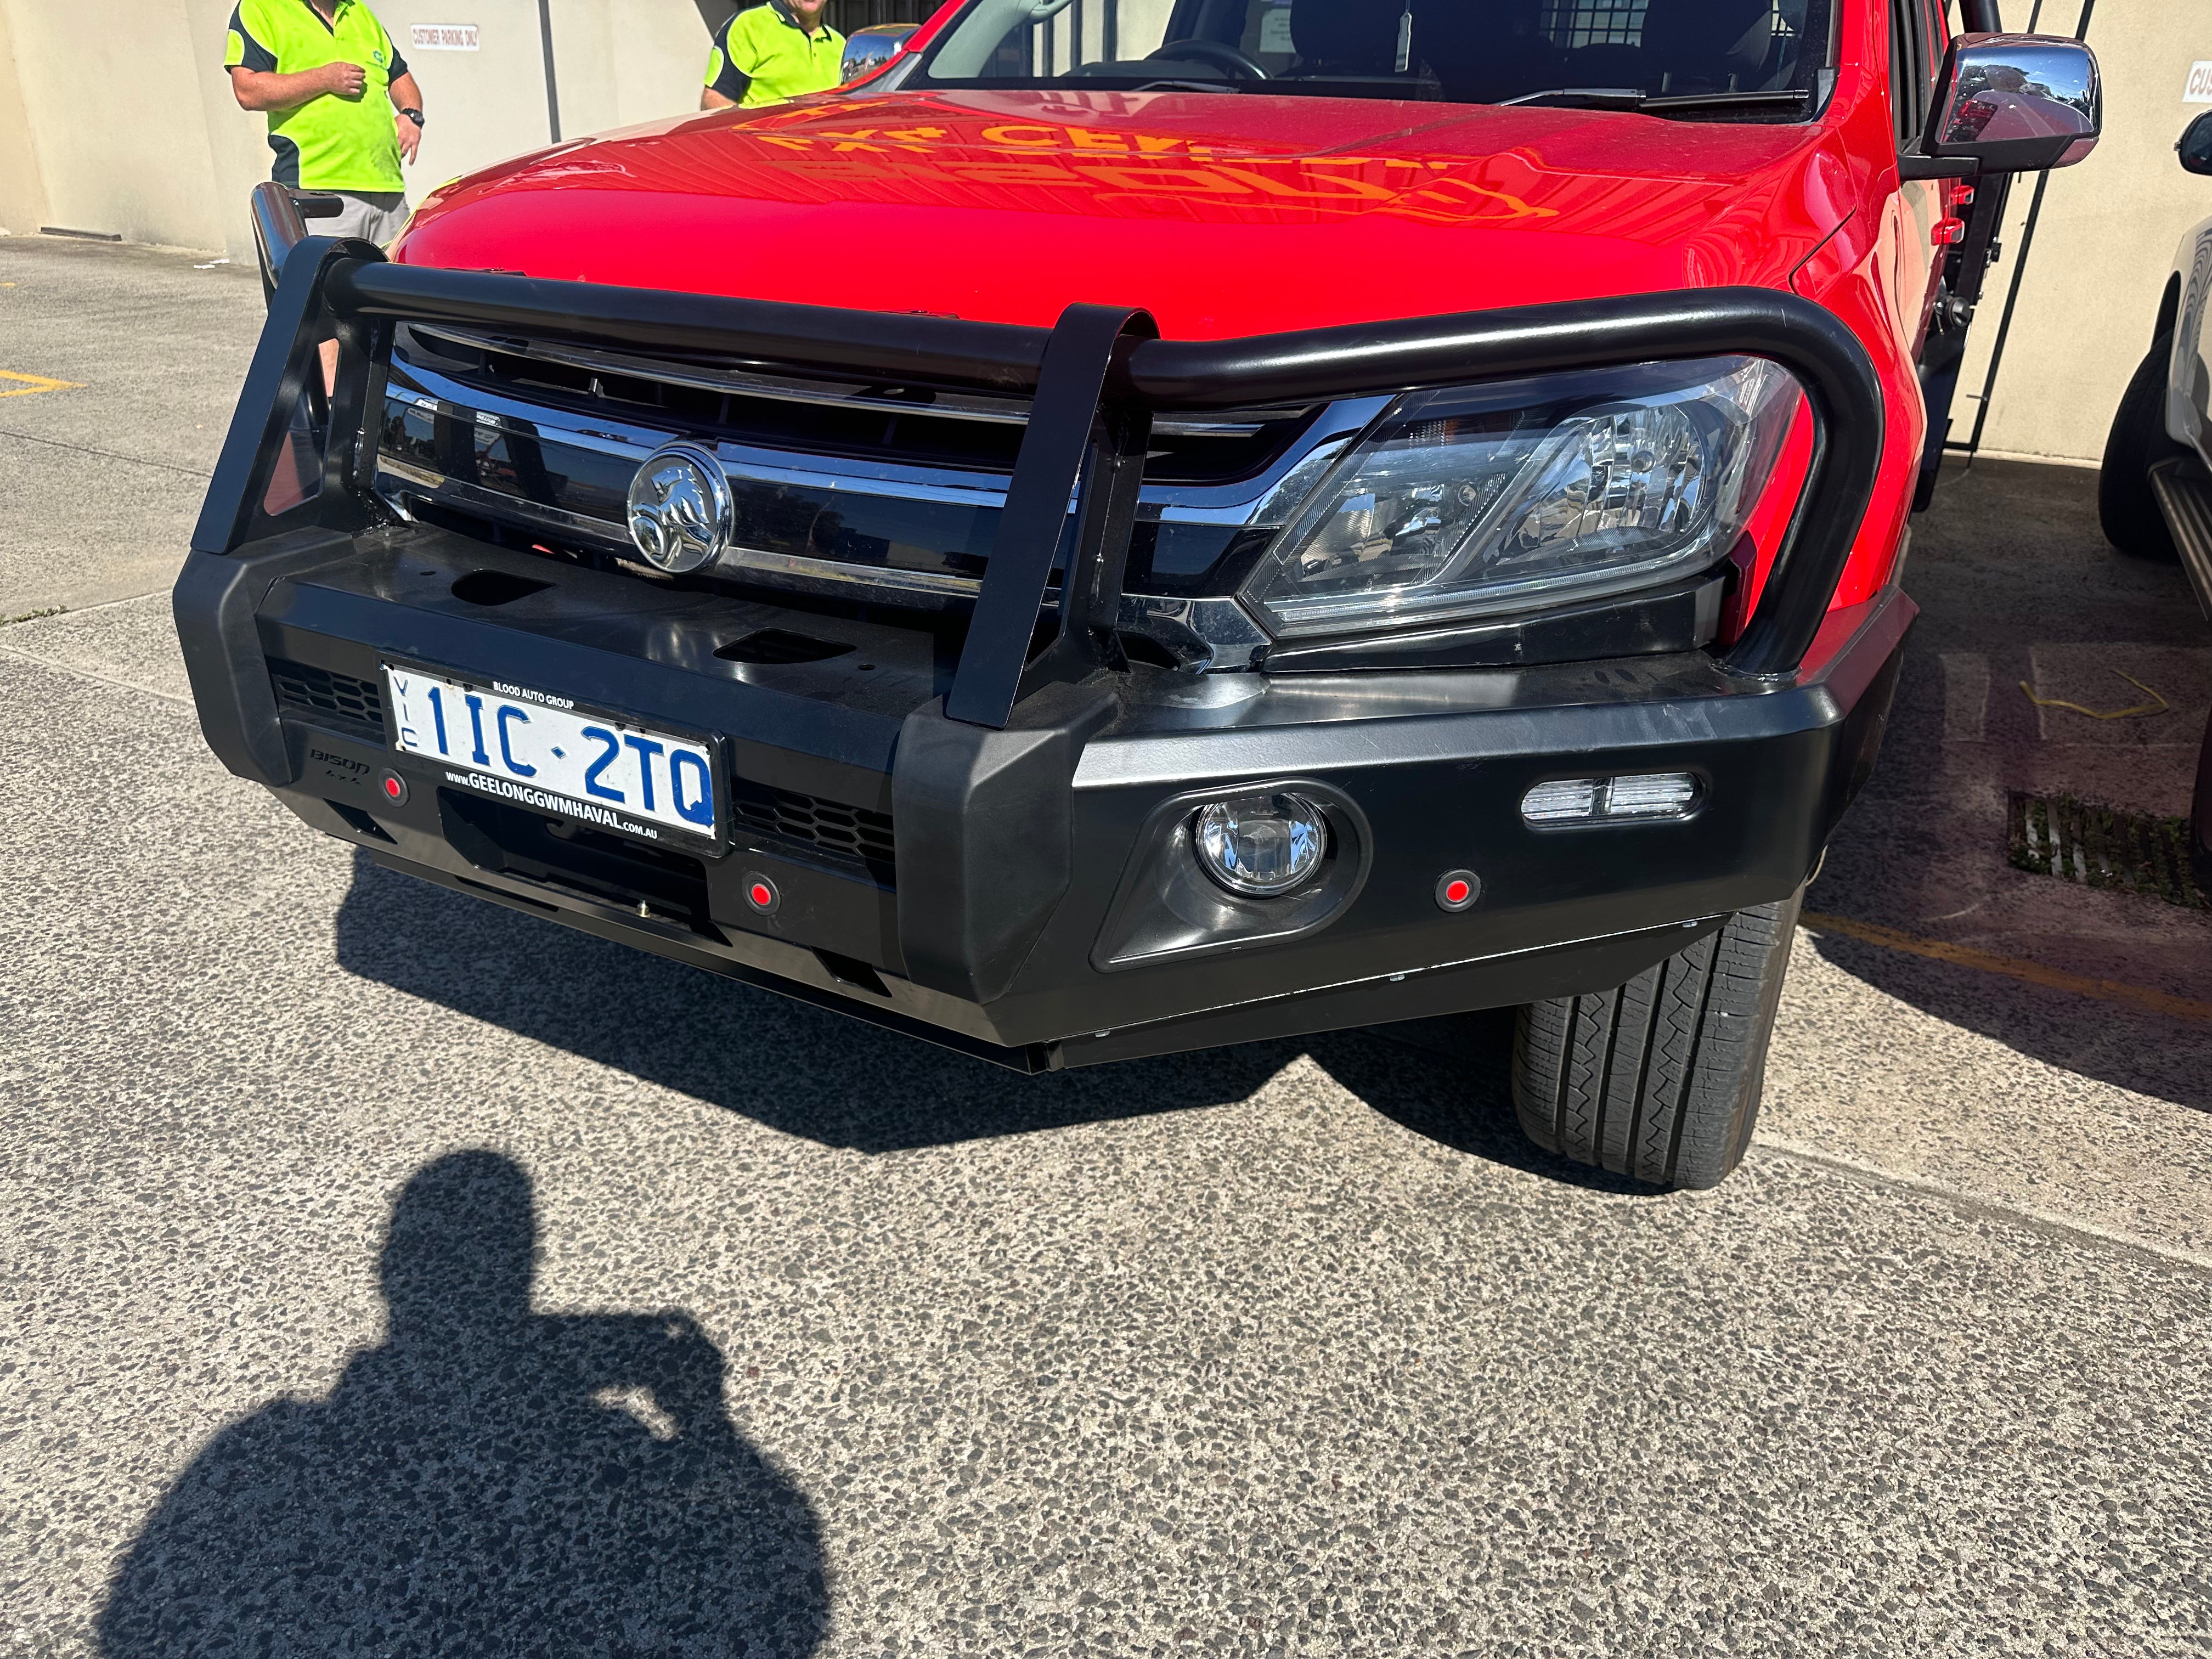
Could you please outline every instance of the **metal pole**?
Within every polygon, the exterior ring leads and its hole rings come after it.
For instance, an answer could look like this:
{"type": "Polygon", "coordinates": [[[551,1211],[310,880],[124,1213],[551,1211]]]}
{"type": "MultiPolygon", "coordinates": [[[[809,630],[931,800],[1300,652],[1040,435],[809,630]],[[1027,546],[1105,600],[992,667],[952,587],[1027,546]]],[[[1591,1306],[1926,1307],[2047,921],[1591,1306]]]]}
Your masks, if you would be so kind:
{"type": "MultiPolygon", "coordinates": [[[[1970,462],[1978,453],[1989,416],[1995,382],[1997,378],[2024,276],[2050,175],[2048,169],[2039,174],[2014,258],[2014,263],[1978,404],[1975,421],[1966,446],[1970,462]]],[[[2083,0],[2073,38],[2083,40],[2097,0],[2083,0]]],[[[2042,8],[2042,0],[2037,0],[2029,19],[2028,33],[2035,32],[2042,8]]]]}
{"type": "Polygon", "coordinates": [[[558,143],[562,139],[550,0],[538,0],[538,8],[539,19],[550,137],[550,142],[558,143]]]}

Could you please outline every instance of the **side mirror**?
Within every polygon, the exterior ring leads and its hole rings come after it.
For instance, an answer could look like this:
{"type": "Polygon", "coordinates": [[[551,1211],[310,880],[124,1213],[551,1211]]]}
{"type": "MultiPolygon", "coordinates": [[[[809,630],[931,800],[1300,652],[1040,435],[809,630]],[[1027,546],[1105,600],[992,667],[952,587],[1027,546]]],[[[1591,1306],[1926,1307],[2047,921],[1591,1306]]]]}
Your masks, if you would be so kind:
{"type": "Polygon", "coordinates": [[[2084,44],[2070,38],[2031,34],[1968,33],[1954,38],[1947,57],[1923,149],[1928,156],[1971,161],[1986,173],[2033,172],[2071,165],[2085,158],[2096,145],[2101,126],[2101,96],[2096,58],[2084,44]]]}
{"type": "Polygon", "coordinates": [[[2180,163],[2185,171],[2197,174],[2212,174],[2212,111],[2196,117],[2185,130],[2176,147],[2180,163]]]}
{"type": "Polygon", "coordinates": [[[901,23],[868,26],[854,29],[848,38],[841,62],[841,84],[849,84],[877,70],[902,52],[907,39],[920,27],[915,23],[901,23]]]}

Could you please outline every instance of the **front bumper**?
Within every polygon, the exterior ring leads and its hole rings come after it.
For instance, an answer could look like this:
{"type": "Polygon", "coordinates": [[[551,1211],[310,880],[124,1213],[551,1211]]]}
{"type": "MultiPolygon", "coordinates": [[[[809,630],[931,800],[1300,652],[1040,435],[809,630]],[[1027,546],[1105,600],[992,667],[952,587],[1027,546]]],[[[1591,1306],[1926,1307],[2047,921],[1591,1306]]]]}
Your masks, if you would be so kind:
{"type": "Polygon", "coordinates": [[[176,590],[178,622],[205,734],[230,770],[267,785],[302,818],[396,870],[1030,1070],[1598,991],[1641,971],[1732,911],[1795,891],[1874,760],[1914,606],[1897,590],[1827,618],[1790,684],[1733,676],[1704,653],[1528,668],[1329,676],[1185,675],[1139,669],[1030,696],[1002,731],[945,718],[955,663],[931,631],[835,618],[557,565],[419,526],[364,532],[295,531],[224,554],[195,551],[176,590]],[[393,659],[553,691],[647,726],[715,732],[728,758],[726,786],[770,807],[736,821],[719,857],[642,850],[611,835],[549,834],[547,815],[483,799],[392,743],[360,703],[301,695],[303,672],[374,686],[393,659]],[[1330,800],[1344,848],[1329,904],[1297,926],[1190,908],[1182,834],[1191,799],[1294,781],[1330,800]],[[1661,771],[1694,773],[1701,805],[1688,819],[1548,830],[1522,822],[1522,796],[1545,778],[1661,771]],[[718,647],[767,628],[853,648],[825,661],[763,665],[721,659],[718,647]],[[456,582],[489,568],[549,585],[490,607],[456,595],[456,582]],[[1480,875],[1480,902],[1455,914],[1437,903],[1439,873],[1458,868],[1480,875]],[[781,901],[763,915],[744,895],[764,873],[781,901]],[[389,769],[409,786],[397,805],[377,785],[389,769]],[[869,858],[842,827],[865,822],[869,858]]]}
{"type": "Polygon", "coordinates": [[[1870,360],[1838,318],[1791,294],[1701,289],[1210,342],[1160,340],[1141,310],[1076,304],[1052,330],[392,266],[369,245],[307,237],[289,196],[267,185],[254,198],[272,287],[270,313],[176,592],[177,618],[204,733],[224,763],[392,868],[1028,1069],[1037,1069],[1594,991],[1620,983],[1741,908],[1785,897],[1800,885],[1875,755],[1912,605],[1894,591],[1844,612],[1826,609],[1866,515],[1882,449],[1883,404],[1870,360]],[[1127,664],[1117,640],[1125,571],[1155,414],[1310,403],[1577,367],[1731,353],[1769,356],[1797,378],[1812,422],[1814,458],[1796,513],[1743,631],[1727,649],[1497,669],[1427,666],[1406,672],[1181,674],[1127,664]],[[890,384],[1025,399],[1023,435],[973,605],[950,629],[912,617],[867,623],[581,568],[416,525],[377,525],[378,424],[395,328],[421,320],[617,344],[871,386],[890,384]],[[647,842],[483,793],[396,750],[380,696],[386,662],[531,690],[711,745],[735,815],[711,854],[647,842]],[[1334,852],[1312,889],[1277,901],[1229,900],[1198,873],[1184,838],[1203,799],[1290,784],[1326,805],[1334,852]],[[1701,805],[1682,821],[1534,829],[1518,810],[1529,786],[1549,778],[1689,771],[1701,805]],[[333,337],[339,363],[317,467],[292,426],[333,337]],[[718,654],[770,629],[818,642],[770,662],[718,654]],[[1482,884],[1471,908],[1442,908],[1440,878],[1465,870],[1482,884]]]}

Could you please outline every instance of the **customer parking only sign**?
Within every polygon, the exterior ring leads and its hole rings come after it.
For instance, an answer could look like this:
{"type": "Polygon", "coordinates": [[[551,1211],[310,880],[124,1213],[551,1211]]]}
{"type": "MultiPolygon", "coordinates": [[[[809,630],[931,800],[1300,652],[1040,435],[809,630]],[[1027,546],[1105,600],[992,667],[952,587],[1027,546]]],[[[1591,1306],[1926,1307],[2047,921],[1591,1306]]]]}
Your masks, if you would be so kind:
{"type": "Polygon", "coordinates": [[[2199,60],[2191,64],[2185,78],[2182,101],[2190,104],[2212,104],[2212,60],[2199,60]]]}
{"type": "Polygon", "coordinates": [[[472,24],[417,24],[410,26],[410,45],[415,50],[474,52],[478,50],[478,26],[472,24]]]}

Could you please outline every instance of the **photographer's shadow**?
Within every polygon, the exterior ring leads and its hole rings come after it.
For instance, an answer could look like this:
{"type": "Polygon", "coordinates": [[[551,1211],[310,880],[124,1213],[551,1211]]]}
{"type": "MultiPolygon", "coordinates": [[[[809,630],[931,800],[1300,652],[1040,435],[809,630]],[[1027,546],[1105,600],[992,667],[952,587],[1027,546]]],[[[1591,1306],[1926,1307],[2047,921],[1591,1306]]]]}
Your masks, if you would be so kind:
{"type": "Polygon", "coordinates": [[[356,1357],[326,1399],[277,1401],[219,1435],[182,1476],[132,1545],[98,1626],[108,1659],[186,1659],[187,1656],[713,1655],[796,1659],[816,1648],[828,1624],[817,1522],[806,1498],[738,1437],[724,1407],[722,1354],[684,1314],[548,1316],[529,1307],[535,1227],[529,1178],[508,1158],[477,1151],[441,1158],[412,1177],[396,1205],[380,1267],[391,1318],[386,1342],[356,1357]]]}

